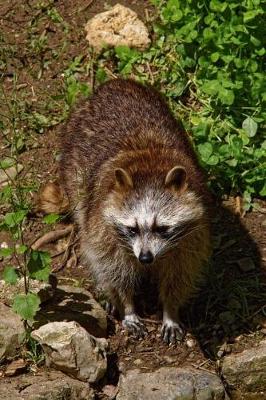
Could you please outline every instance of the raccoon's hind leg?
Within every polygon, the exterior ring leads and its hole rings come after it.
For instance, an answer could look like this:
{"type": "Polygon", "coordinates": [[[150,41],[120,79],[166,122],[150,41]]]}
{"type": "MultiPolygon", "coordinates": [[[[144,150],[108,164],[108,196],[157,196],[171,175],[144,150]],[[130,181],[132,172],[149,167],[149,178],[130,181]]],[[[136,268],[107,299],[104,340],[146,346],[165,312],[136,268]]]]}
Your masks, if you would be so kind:
{"type": "Polygon", "coordinates": [[[107,294],[108,300],[106,304],[106,312],[111,315],[114,316],[118,316],[121,318],[123,317],[124,313],[123,306],[120,299],[117,291],[113,288],[109,288],[105,290],[107,294]]]}

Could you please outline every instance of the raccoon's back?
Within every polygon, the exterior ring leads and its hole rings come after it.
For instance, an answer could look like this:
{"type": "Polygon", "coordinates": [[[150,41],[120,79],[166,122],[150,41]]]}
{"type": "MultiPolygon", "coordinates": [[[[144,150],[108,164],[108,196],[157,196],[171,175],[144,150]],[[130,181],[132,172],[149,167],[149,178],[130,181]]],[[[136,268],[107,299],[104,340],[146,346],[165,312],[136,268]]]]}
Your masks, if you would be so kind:
{"type": "Polygon", "coordinates": [[[63,175],[69,165],[73,166],[77,164],[82,168],[96,172],[102,163],[113,157],[122,150],[140,149],[147,147],[147,141],[145,135],[149,133],[150,146],[154,142],[158,141],[167,147],[174,147],[191,158],[196,158],[187,137],[171,114],[166,104],[159,94],[152,88],[143,86],[133,81],[117,79],[108,82],[101,86],[90,99],[82,103],[72,114],[62,131],[61,138],[63,158],[61,165],[63,175]]]}
{"type": "MultiPolygon", "coordinates": [[[[195,154],[186,134],[172,116],[168,107],[158,92],[150,87],[145,87],[131,80],[116,79],[108,82],[99,87],[92,97],[79,105],[71,115],[61,134],[62,153],[61,168],[62,183],[70,199],[77,196],[79,182],[85,182],[85,190],[92,193],[101,171],[101,166],[107,162],[115,159],[118,154],[141,150],[154,149],[158,146],[169,151],[169,159],[171,159],[171,149],[175,149],[175,153],[186,159],[192,170],[198,170],[199,175],[201,174],[195,154]]],[[[157,156],[156,150],[152,152],[157,156]]]]}

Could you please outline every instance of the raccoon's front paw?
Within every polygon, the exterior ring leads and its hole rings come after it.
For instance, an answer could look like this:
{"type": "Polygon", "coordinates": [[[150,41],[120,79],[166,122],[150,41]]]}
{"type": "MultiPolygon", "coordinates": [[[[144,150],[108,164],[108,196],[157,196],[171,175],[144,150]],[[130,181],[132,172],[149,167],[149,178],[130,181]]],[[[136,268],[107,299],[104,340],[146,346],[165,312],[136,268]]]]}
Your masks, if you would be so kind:
{"type": "Polygon", "coordinates": [[[161,329],[161,335],[164,342],[168,344],[174,344],[178,341],[182,340],[184,336],[184,331],[178,323],[173,321],[169,319],[169,320],[164,321],[164,322],[161,329]]]}
{"type": "Polygon", "coordinates": [[[145,325],[141,322],[136,314],[128,314],[127,316],[126,314],[122,322],[123,327],[125,328],[134,336],[138,338],[143,338],[147,333],[147,331],[145,325]]]}

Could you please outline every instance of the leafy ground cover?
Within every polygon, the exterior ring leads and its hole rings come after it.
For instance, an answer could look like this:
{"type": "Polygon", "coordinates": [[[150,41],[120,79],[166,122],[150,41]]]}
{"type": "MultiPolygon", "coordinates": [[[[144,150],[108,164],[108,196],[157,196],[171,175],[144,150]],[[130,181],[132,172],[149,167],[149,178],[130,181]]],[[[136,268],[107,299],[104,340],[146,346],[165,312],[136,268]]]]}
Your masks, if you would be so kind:
{"type": "MultiPolygon", "coordinates": [[[[161,1],[154,0],[158,16],[153,26],[155,39],[150,49],[142,53],[122,47],[104,53],[98,63],[105,65],[106,60],[112,59],[114,63],[114,71],[125,76],[132,75],[143,83],[151,83],[163,92],[170,102],[173,111],[181,120],[185,128],[191,135],[204,166],[210,175],[212,188],[222,194],[226,193],[241,194],[248,203],[251,196],[266,196],[265,180],[266,176],[265,105],[265,32],[263,2],[259,0],[253,1],[189,1],[183,2],[176,0],[161,1]]],[[[104,80],[104,69],[99,68],[96,75],[100,80],[104,80]]]]}
{"type": "MultiPolygon", "coordinates": [[[[84,24],[94,14],[103,10],[105,1],[88,2],[89,6],[82,1],[72,2],[40,1],[32,0],[21,5],[8,0],[0,11],[3,30],[0,36],[1,122],[1,170],[21,164],[25,168],[7,185],[0,188],[0,242],[8,244],[0,250],[1,269],[5,268],[4,279],[12,285],[21,275],[25,281],[25,295],[16,299],[13,307],[26,320],[31,320],[40,306],[38,298],[30,293],[30,279],[47,280],[51,269],[63,263],[61,258],[51,258],[47,252],[32,250],[31,244],[37,236],[53,228],[59,219],[55,215],[44,218],[34,212],[34,195],[42,183],[57,177],[57,131],[78,98],[89,95],[97,85],[106,80],[118,76],[130,77],[155,86],[165,95],[173,111],[191,137],[209,177],[211,188],[216,193],[244,197],[246,209],[250,206],[253,197],[265,196],[265,110],[263,106],[265,95],[263,68],[264,44],[263,4],[260,0],[235,2],[203,1],[153,1],[153,9],[148,2],[137,1],[135,6],[140,15],[147,11],[148,23],[153,41],[151,47],[143,53],[123,47],[105,50],[99,55],[94,54],[85,41],[84,24]]],[[[222,343],[233,341],[236,336],[245,333],[250,341],[262,334],[254,329],[260,324],[253,319],[265,316],[265,282],[261,268],[266,246],[262,231],[265,208],[264,203],[255,204],[262,212],[248,214],[244,222],[230,212],[224,212],[214,221],[216,246],[213,261],[214,268],[207,278],[207,284],[188,312],[186,323],[198,340],[207,357],[217,358],[217,350],[222,343]],[[254,265],[244,274],[237,264],[242,257],[254,259],[254,265]]],[[[151,369],[168,361],[162,361],[165,354],[174,357],[175,365],[181,365],[191,352],[190,362],[205,362],[200,348],[189,350],[184,346],[177,349],[167,349],[160,342],[155,328],[142,345],[124,336],[119,332],[111,337],[111,346],[126,363],[132,364],[132,357],[141,358],[151,369]],[[157,353],[144,350],[153,347],[156,342],[157,353]]],[[[88,271],[69,268],[62,273],[84,280],[88,271]]],[[[125,5],[133,7],[133,3],[124,0],[125,5]]],[[[56,252],[54,247],[46,249],[56,252]]]]}

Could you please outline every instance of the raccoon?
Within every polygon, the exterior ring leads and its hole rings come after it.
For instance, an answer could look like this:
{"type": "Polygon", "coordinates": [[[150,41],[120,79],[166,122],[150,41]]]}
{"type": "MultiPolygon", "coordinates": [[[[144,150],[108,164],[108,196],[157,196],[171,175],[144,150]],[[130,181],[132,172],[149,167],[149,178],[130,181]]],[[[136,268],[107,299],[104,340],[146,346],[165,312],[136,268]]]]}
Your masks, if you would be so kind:
{"type": "Polygon", "coordinates": [[[90,99],[85,101],[72,113],[61,135],[61,146],[62,156],[60,164],[61,180],[68,197],[73,215],[79,229],[81,238],[81,250],[84,258],[91,269],[97,283],[105,290],[111,301],[122,313],[122,325],[135,335],[141,336],[145,335],[145,327],[135,310],[134,297],[135,291],[144,273],[156,278],[159,283],[159,296],[163,307],[162,338],[166,343],[174,343],[182,337],[183,333],[180,323],[179,310],[194,292],[210,253],[209,208],[209,196],[204,177],[189,139],[172,115],[166,103],[157,91],[131,80],[115,79],[101,85],[90,99]]]}

